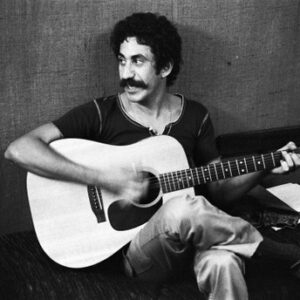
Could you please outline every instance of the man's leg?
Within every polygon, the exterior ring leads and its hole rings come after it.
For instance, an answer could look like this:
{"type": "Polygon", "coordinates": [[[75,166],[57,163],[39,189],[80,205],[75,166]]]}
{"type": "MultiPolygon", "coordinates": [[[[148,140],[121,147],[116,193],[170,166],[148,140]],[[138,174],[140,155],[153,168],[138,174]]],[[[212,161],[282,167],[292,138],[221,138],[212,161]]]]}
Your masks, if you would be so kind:
{"type": "MultiPolygon", "coordinates": [[[[187,258],[192,264],[192,259],[191,252],[196,253],[200,253],[209,249],[214,249],[231,251],[246,257],[251,257],[255,251],[262,238],[258,231],[248,223],[240,218],[232,217],[213,206],[204,197],[191,197],[187,196],[174,198],[166,202],[149,221],[131,242],[125,256],[125,261],[127,272],[143,280],[163,281],[173,276],[175,272],[181,270],[187,263],[187,258]]],[[[197,279],[200,275],[201,274],[197,274],[197,279]]]]}
{"type": "Polygon", "coordinates": [[[260,244],[252,258],[259,262],[268,262],[291,270],[291,273],[300,279],[300,224],[296,228],[286,228],[276,231],[271,228],[261,228],[260,231],[264,238],[264,240],[260,244]]]}
{"type": "Polygon", "coordinates": [[[194,270],[199,290],[206,295],[208,299],[213,300],[219,299],[226,300],[240,299],[244,300],[248,300],[248,292],[244,277],[244,263],[241,257],[238,256],[232,252],[224,250],[208,250],[203,252],[199,252],[195,255],[194,266],[194,270]]]}

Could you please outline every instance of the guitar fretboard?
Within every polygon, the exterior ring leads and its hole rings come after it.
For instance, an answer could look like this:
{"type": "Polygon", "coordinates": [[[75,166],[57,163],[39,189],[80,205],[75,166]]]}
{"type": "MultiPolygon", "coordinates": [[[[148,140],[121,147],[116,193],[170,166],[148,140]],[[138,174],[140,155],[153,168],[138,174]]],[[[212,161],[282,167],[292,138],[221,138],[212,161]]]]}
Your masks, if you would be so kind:
{"type": "Polygon", "coordinates": [[[242,157],[211,164],[205,166],[160,174],[159,179],[163,192],[166,193],[199,185],[233,177],[258,171],[271,169],[280,165],[280,161],[282,154],[279,152],[272,152],[265,154],[242,157]]]}

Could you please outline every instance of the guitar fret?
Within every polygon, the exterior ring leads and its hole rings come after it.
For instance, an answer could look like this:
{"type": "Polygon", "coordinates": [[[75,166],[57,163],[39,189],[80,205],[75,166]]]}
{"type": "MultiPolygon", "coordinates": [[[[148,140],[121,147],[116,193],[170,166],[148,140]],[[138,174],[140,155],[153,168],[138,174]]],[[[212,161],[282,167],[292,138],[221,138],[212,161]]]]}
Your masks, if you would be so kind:
{"type": "Polygon", "coordinates": [[[224,178],[226,178],[230,177],[231,174],[230,171],[228,163],[228,161],[227,161],[223,163],[223,168],[225,176],[224,178]]]}
{"type": "Polygon", "coordinates": [[[174,174],[172,173],[170,173],[171,179],[171,186],[173,191],[176,190],[177,190],[177,184],[176,186],[177,181],[175,177],[174,179],[174,174]],[[173,184],[173,188],[172,186],[173,184]]]}
{"type": "Polygon", "coordinates": [[[186,176],[186,187],[190,187],[191,185],[191,176],[189,174],[189,169],[187,169],[185,170],[186,176]]]}
{"type": "Polygon", "coordinates": [[[238,175],[241,175],[240,168],[239,170],[239,165],[237,160],[235,160],[235,161],[237,168],[238,175]]]}
{"type": "Polygon", "coordinates": [[[233,170],[231,163],[233,162],[229,161],[228,160],[228,164],[230,173],[230,177],[232,177],[236,175],[238,175],[234,173],[234,168],[233,170]]]}
{"type": "Polygon", "coordinates": [[[180,176],[181,180],[182,188],[185,188],[185,184],[184,180],[183,171],[180,172],[181,176],[181,178],[180,176]]]}
{"type": "Polygon", "coordinates": [[[194,186],[195,184],[194,177],[191,169],[189,169],[190,173],[190,178],[189,176],[190,179],[191,184],[192,182],[191,186],[194,186]]]}
{"type": "Polygon", "coordinates": [[[240,160],[239,161],[239,170],[241,174],[243,174],[247,173],[247,167],[245,162],[245,158],[240,160]]]}
{"type": "Polygon", "coordinates": [[[197,183],[200,184],[201,184],[201,180],[200,179],[198,170],[200,170],[198,168],[196,169],[195,170],[197,178],[197,183]]]}
{"type": "Polygon", "coordinates": [[[221,180],[224,179],[225,179],[224,168],[223,170],[223,165],[222,163],[218,163],[217,166],[218,173],[219,177],[221,180]]]}
{"type": "Polygon", "coordinates": [[[180,173],[180,178],[183,190],[185,187],[186,189],[185,180],[185,174],[184,176],[185,172],[183,169],[180,173]]]}
{"type": "Polygon", "coordinates": [[[167,175],[169,187],[170,187],[170,191],[174,190],[172,188],[172,178],[170,178],[171,174],[169,172],[167,175]]]}
{"type": "Polygon", "coordinates": [[[178,174],[179,172],[179,176],[177,175],[179,186],[179,188],[181,183],[182,187],[183,189],[184,187],[184,185],[182,181],[184,181],[182,179],[181,172],[179,171],[175,172],[178,174]]]}
{"type": "Polygon", "coordinates": [[[214,181],[218,181],[219,179],[217,170],[216,165],[215,163],[211,164],[210,163],[211,168],[212,180],[214,181]]]}
{"type": "Polygon", "coordinates": [[[212,177],[209,165],[207,169],[208,169],[208,170],[210,181],[212,181],[212,177]]]}
{"type": "Polygon", "coordinates": [[[195,179],[195,176],[194,172],[195,174],[195,169],[192,169],[191,172],[192,179],[193,185],[194,187],[197,183],[195,179]]]}
{"type": "Polygon", "coordinates": [[[215,163],[213,164],[215,171],[217,180],[219,180],[219,178],[216,165],[215,163]]]}
{"type": "Polygon", "coordinates": [[[273,164],[273,167],[276,167],[275,158],[274,159],[274,154],[275,153],[271,152],[271,156],[273,164]]]}
{"type": "Polygon", "coordinates": [[[189,184],[188,183],[188,179],[187,168],[185,171],[186,178],[185,176],[186,180],[186,188],[189,184]]]}
{"type": "Polygon", "coordinates": [[[162,188],[163,192],[168,192],[166,187],[166,183],[164,178],[164,174],[160,174],[159,178],[160,184],[162,188]]]}
{"type": "Polygon", "coordinates": [[[225,179],[225,175],[223,163],[222,162],[220,163],[223,176],[223,179],[225,179]]]}
{"type": "Polygon", "coordinates": [[[265,165],[264,155],[261,155],[264,168],[265,170],[266,168],[266,163],[265,165]]]}
{"type": "Polygon", "coordinates": [[[182,171],[178,171],[177,174],[178,172],[178,177],[179,185],[181,185],[182,190],[184,188],[184,184],[182,175],[182,171]]]}
{"type": "Polygon", "coordinates": [[[257,171],[257,168],[255,158],[256,157],[252,156],[253,163],[255,171],[257,171]]]}
{"type": "Polygon", "coordinates": [[[244,160],[246,172],[247,174],[249,172],[246,160],[246,158],[244,158],[244,160]]]}
{"type": "Polygon", "coordinates": [[[206,180],[203,167],[201,167],[202,174],[204,182],[205,184],[206,182],[206,180]]]}
{"type": "Polygon", "coordinates": [[[167,187],[168,191],[171,191],[172,190],[171,187],[170,181],[169,180],[167,172],[165,175],[166,179],[167,187]]]}
{"type": "Polygon", "coordinates": [[[230,173],[231,178],[233,175],[230,163],[230,161],[228,161],[228,162],[229,169],[230,173]]]}
{"type": "Polygon", "coordinates": [[[251,156],[248,157],[247,156],[244,160],[245,164],[246,173],[250,173],[255,171],[255,170],[254,166],[253,161],[251,158],[251,156]]]}
{"type": "Polygon", "coordinates": [[[211,178],[209,170],[206,165],[203,170],[204,170],[204,171],[206,182],[210,182],[211,180],[211,178]]]}

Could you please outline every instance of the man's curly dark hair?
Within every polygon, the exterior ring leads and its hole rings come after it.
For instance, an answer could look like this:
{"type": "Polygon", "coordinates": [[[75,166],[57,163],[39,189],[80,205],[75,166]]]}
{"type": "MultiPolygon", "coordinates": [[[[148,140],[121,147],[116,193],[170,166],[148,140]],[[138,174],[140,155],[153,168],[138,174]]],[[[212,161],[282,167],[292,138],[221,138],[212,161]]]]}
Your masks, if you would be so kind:
{"type": "Polygon", "coordinates": [[[182,61],[181,52],[181,39],[176,28],[166,17],[151,13],[134,13],[123,20],[119,21],[115,26],[111,34],[110,41],[112,49],[116,57],[119,55],[120,45],[129,37],[135,37],[138,43],[149,46],[151,49],[155,59],[155,65],[157,74],[171,62],[173,66],[172,72],[168,75],[166,84],[169,86],[173,84],[180,70],[180,65],[182,61]]]}

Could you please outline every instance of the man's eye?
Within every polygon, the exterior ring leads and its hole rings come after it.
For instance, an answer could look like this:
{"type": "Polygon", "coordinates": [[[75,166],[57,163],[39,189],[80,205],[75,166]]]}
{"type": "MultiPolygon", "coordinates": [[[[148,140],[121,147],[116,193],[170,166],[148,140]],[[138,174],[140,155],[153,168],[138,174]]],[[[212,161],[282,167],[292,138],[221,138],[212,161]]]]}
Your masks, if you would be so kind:
{"type": "Polygon", "coordinates": [[[138,58],[134,60],[134,63],[137,65],[142,65],[144,63],[144,59],[140,58],[138,58]]]}
{"type": "Polygon", "coordinates": [[[121,65],[125,65],[126,62],[125,59],[124,59],[120,57],[118,59],[118,63],[121,65]]]}

